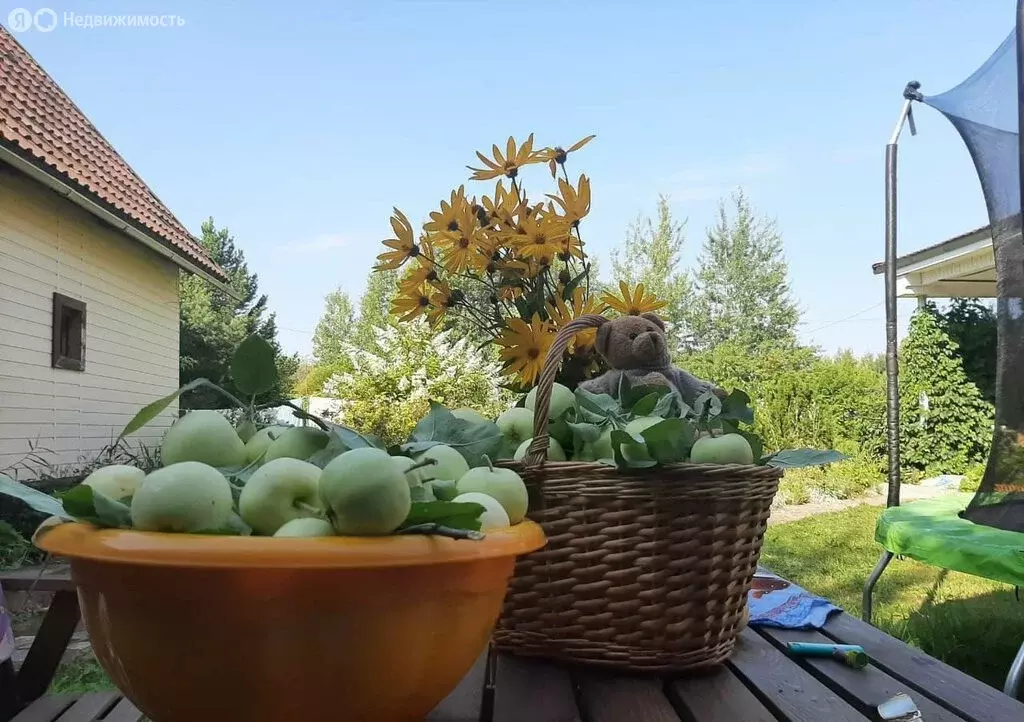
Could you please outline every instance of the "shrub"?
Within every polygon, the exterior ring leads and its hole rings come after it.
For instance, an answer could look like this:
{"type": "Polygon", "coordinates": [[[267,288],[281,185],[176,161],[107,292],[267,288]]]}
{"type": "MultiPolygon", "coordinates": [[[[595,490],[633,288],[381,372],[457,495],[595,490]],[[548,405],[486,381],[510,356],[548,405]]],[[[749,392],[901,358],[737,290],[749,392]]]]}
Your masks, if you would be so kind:
{"type": "MultiPolygon", "coordinates": [[[[816,490],[827,496],[838,499],[847,499],[856,497],[874,486],[885,482],[885,476],[877,461],[862,457],[858,457],[823,467],[814,467],[786,470],[783,481],[788,494],[802,496],[805,489],[808,499],[812,490],[816,490]]],[[[790,501],[787,503],[804,503],[799,501],[790,501]]]]}

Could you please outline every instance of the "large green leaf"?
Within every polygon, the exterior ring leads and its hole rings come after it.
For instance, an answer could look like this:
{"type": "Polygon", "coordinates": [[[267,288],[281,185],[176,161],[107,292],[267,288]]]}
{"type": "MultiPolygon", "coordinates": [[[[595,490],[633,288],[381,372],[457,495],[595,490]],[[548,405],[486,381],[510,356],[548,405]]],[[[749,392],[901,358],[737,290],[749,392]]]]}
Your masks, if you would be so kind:
{"type": "Polygon", "coordinates": [[[656,465],[657,461],[653,459],[627,459],[622,450],[623,445],[629,445],[633,444],[646,445],[646,440],[641,436],[634,435],[622,429],[614,429],[610,434],[614,455],[616,465],[621,468],[648,468],[656,465]]]}
{"type": "Polygon", "coordinates": [[[65,510],[77,520],[91,523],[99,527],[108,528],[131,528],[132,524],[129,506],[119,501],[109,498],[87,485],[80,484],[59,495],[60,500],[65,510]]]}
{"type": "Polygon", "coordinates": [[[630,410],[635,416],[649,416],[653,414],[659,403],[662,398],[671,398],[668,388],[648,387],[639,387],[641,388],[654,389],[632,404],[630,410]]]}
{"type": "Polygon", "coordinates": [[[663,418],[684,418],[690,413],[691,409],[686,405],[678,391],[672,389],[671,392],[663,395],[658,398],[656,405],[649,415],[657,416],[663,418]]]}
{"type": "Polygon", "coordinates": [[[474,531],[479,531],[481,525],[479,517],[486,510],[483,506],[474,502],[430,501],[424,502],[413,502],[410,512],[401,528],[431,523],[439,524],[456,529],[464,529],[474,531]]]}
{"type": "Polygon", "coordinates": [[[371,447],[381,449],[385,449],[383,442],[376,436],[372,434],[363,434],[343,425],[330,424],[331,436],[338,439],[349,450],[358,448],[371,447]]]}
{"type": "Polygon", "coordinates": [[[35,511],[51,516],[56,516],[70,521],[74,518],[64,507],[58,499],[12,479],[6,475],[0,474],[0,493],[16,498],[24,502],[35,511]]]}
{"type": "Polygon", "coordinates": [[[485,465],[484,457],[497,458],[504,438],[498,426],[492,421],[479,422],[456,417],[447,408],[431,400],[429,413],[417,425],[413,431],[409,441],[400,447],[401,453],[409,455],[419,453],[434,446],[442,444],[450,446],[460,452],[471,467],[485,465]]]}
{"type": "Polygon", "coordinates": [[[804,449],[792,449],[780,451],[767,458],[767,465],[782,468],[795,468],[824,465],[845,460],[851,457],[834,450],[804,449]]]}
{"type": "Polygon", "coordinates": [[[578,411],[578,421],[582,421],[600,424],[611,418],[621,416],[621,407],[615,398],[607,394],[595,394],[577,386],[574,392],[576,398],[578,411]]]}
{"type": "Polygon", "coordinates": [[[128,423],[120,433],[118,441],[140,429],[154,419],[182,394],[204,385],[213,386],[207,379],[199,378],[183,386],[173,393],[150,403],[143,407],[128,423]]]}
{"type": "Polygon", "coordinates": [[[754,412],[750,405],[750,397],[743,391],[735,388],[726,398],[721,401],[721,411],[720,416],[724,419],[733,419],[748,425],[754,424],[754,412]]]}
{"type": "Polygon", "coordinates": [[[231,374],[235,385],[243,394],[256,395],[271,390],[278,380],[274,349],[266,340],[255,334],[250,334],[236,349],[231,362],[231,374]]]}
{"type": "Polygon", "coordinates": [[[647,445],[648,453],[660,464],[678,463],[687,459],[694,440],[694,425],[678,418],[671,418],[657,423],[643,430],[641,434],[647,445]]]}

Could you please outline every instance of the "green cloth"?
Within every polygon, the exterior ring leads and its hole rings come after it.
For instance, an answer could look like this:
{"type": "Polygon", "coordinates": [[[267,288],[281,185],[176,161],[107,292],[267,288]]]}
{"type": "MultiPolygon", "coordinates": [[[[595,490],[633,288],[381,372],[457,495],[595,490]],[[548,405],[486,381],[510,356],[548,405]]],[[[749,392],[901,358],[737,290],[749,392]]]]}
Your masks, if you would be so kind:
{"type": "Polygon", "coordinates": [[[961,493],[945,495],[937,498],[912,502],[885,510],[876,525],[875,538],[888,551],[937,567],[961,572],[1017,586],[1024,586],[1024,533],[1012,532],[977,524],[959,517],[959,512],[966,508],[974,494],[961,493]]]}

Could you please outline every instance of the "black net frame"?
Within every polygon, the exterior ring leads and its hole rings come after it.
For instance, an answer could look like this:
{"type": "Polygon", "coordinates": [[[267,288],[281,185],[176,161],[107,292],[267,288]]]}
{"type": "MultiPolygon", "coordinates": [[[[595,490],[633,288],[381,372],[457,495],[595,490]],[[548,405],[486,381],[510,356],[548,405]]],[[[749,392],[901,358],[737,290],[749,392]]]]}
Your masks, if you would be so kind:
{"type": "Polygon", "coordinates": [[[1022,163],[1019,130],[1024,112],[1024,0],[1019,0],[1015,29],[981,67],[959,85],[939,95],[914,97],[945,116],[958,132],[970,154],[982,188],[991,227],[996,273],[996,307],[998,328],[996,414],[992,445],[981,485],[962,516],[976,523],[1024,533],[1024,239],[1021,232],[1022,184],[1022,163]]]}

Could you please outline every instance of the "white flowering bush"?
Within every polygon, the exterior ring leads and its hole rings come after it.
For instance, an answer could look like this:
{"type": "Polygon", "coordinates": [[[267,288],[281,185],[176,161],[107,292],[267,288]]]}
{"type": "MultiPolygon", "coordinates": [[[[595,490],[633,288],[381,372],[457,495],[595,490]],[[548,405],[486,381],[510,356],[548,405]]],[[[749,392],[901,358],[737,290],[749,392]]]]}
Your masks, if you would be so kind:
{"type": "Polygon", "coordinates": [[[371,351],[346,343],[343,352],[351,362],[352,371],[333,375],[324,385],[323,395],[337,400],[334,420],[363,432],[376,434],[389,444],[404,442],[417,422],[427,414],[432,400],[450,409],[471,408],[492,419],[511,404],[511,394],[499,387],[501,366],[483,351],[473,347],[466,338],[454,339],[452,330],[436,332],[424,318],[412,322],[375,328],[375,349],[371,351]]]}

